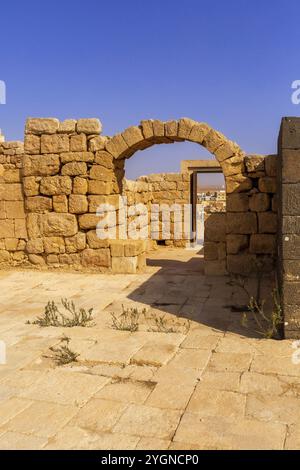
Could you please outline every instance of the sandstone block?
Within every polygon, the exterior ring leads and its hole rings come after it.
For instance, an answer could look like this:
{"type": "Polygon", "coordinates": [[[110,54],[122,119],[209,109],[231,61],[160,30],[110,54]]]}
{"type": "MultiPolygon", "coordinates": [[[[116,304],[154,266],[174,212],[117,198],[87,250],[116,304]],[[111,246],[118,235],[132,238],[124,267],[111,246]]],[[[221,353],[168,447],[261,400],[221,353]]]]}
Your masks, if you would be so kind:
{"type": "Polygon", "coordinates": [[[249,244],[247,235],[235,234],[234,235],[230,234],[226,236],[226,243],[227,253],[230,254],[237,254],[242,251],[247,249],[249,244]]]}
{"type": "Polygon", "coordinates": [[[123,137],[121,134],[118,134],[113,137],[107,142],[105,147],[108,152],[116,158],[118,158],[124,155],[128,149],[128,146],[123,137]]]}
{"type": "Polygon", "coordinates": [[[75,133],[76,129],[76,125],[77,121],[73,119],[67,119],[59,123],[59,127],[58,131],[59,133],[63,133],[70,134],[75,133]]]}
{"type": "Polygon", "coordinates": [[[261,192],[270,193],[276,193],[277,187],[276,178],[274,177],[264,177],[259,179],[258,187],[261,192]]]}
{"type": "Polygon", "coordinates": [[[107,136],[95,136],[88,141],[88,150],[92,152],[103,150],[105,149],[105,145],[109,139],[107,136]]]}
{"type": "MultiPolygon", "coordinates": [[[[300,185],[299,183],[295,183],[293,184],[283,184],[282,187],[282,211],[283,215],[299,215],[300,199],[300,185]]],[[[0,193],[1,195],[1,191],[0,189],[0,193]]]]}
{"type": "Polygon", "coordinates": [[[247,212],[249,208],[249,197],[247,194],[241,193],[231,193],[233,194],[228,194],[226,200],[226,207],[228,212],[247,212]]]}
{"type": "Polygon", "coordinates": [[[106,268],[110,267],[111,261],[110,255],[110,251],[108,248],[94,249],[86,248],[88,249],[83,250],[81,258],[83,267],[106,267],[106,268]]]}
{"type": "Polygon", "coordinates": [[[94,158],[94,154],[91,152],[84,151],[80,152],[68,152],[60,154],[61,162],[64,164],[72,162],[93,162],[94,158]]]}
{"type": "Polygon", "coordinates": [[[79,232],[74,236],[65,238],[65,242],[66,250],[67,253],[76,253],[77,251],[81,251],[85,249],[86,247],[86,234],[81,232],[79,232]]]}
{"type": "Polygon", "coordinates": [[[89,180],[88,183],[88,193],[91,194],[108,195],[112,193],[113,192],[113,188],[111,183],[95,180],[89,180]]]}
{"type": "Polygon", "coordinates": [[[264,173],[265,169],[265,156],[261,155],[246,155],[245,159],[245,163],[247,171],[247,172],[251,173],[255,173],[260,172],[264,173]]]}
{"type": "Polygon", "coordinates": [[[243,158],[239,155],[237,155],[229,158],[222,162],[222,170],[225,177],[230,176],[243,174],[245,170],[244,162],[243,158]]]}
{"type": "Polygon", "coordinates": [[[77,195],[71,194],[69,197],[69,212],[71,213],[78,214],[82,214],[88,211],[88,204],[87,197],[84,195],[77,195]]]}
{"type": "Polygon", "coordinates": [[[218,242],[214,242],[206,241],[204,244],[204,257],[205,261],[208,260],[217,260],[218,258],[218,253],[217,249],[218,245],[218,242]]]}
{"type": "Polygon", "coordinates": [[[85,162],[71,162],[64,165],[63,165],[61,173],[63,175],[75,176],[84,175],[87,173],[87,166],[85,162]]]}
{"type": "Polygon", "coordinates": [[[34,196],[32,197],[28,197],[25,201],[25,206],[27,211],[32,212],[39,213],[43,213],[48,212],[52,210],[52,198],[45,197],[41,196],[34,196]]]}
{"type": "Polygon", "coordinates": [[[153,124],[153,120],[142,120],[141,122],[141,126],[143,134],[146,140],[147,139],[152,138],[154,135],[153,124]]]}
{"type": "Polygon", "coordinates": [[[112,263],[112,272],[116,274],[135,274],[137,271],[138,257],[136,256],[132,256],[134,257],[114,257],[111,259],[112,263]]]}
{"type": "Polygon", "coordinates": [[[48,265],[54,265],[58,267],[59,265],[59,258],[57,254],[49,254],[46,259],[48,265]]]}
{"type": "Polygon", "coordinates": [[[173,138],[177,138],[178,132],[178,122],[174,120],[170,121],[165,122],[164,127],[164,134],[166,137],[173,138]]]}
{"type": "Polygon", "coordinates": [[[64,239],[61,237],[45,237],[43,240],[44,247],[46,255],[47,254],[56,254],[65,253],[65,248],[64,239]]]}
{"type": "Polygon", "coordinates": [[[51,176],[47,177],[41,178],[40,189],[41,194],[48,195],[52,195],[71,194],[72,188],[72,179],[68,176],[51,176]]]}
{"type": "Polygon", "coordinates": [[[207,136],[211,129],[212,128],[205,123],[197,123],[192,126],[188,138],[191,141],[202,144],[206,136],[207,136]]]}
{"type": "Polygon", "coordinates": [[[226,141],[217,148],[214,153],[215,156],[218,161],[221,162],[233,156],[241,153],[239,147],[234,142],[230,141],[226,141]]]}
{"type": "Polygon", "coordinates": [[[184,139],[188,139],[192,129],[197,123],[193,120],[188,118],[180,118],[178,122],[178,132],[177,136],[180,138],[184,139]]]}
{"type": "Polygon", "coordinates": [[[7,219],[24,219],[25,217],[24,202],[22,201],[7,201],[3,204],[5,204],[5,208],[6,216],[7,219]]]}
{"type": "Polygon", "coordinates": [[[76,194],[86,194],[88,190],[88,183],[87,179],[80,177],[78,177],[78,176],[74,178],[73,183],[73,193],[76,194]]]}
{"type": "Polygon", "coordinates": [[[34,239],[39,238],[41,237],[40,226],[40,214],[33,213],[29,213],[26,217],[26,224],[29,238],[34,239]]]}
{"type": "MultiPolygon", "coordinates": [[[[157,138],[165,137],[164,136],[164,131],[165,133],[164,126],[164,122],[156,119],[152,121],[153,131],[154,136],[157,138]]],[[[159,139],[155,139],[159,142],[161,140],[159,139]]],[[[163,141],[168,139],[162,139],[163,141]]]]}
{"type": "Polygon", "coordinates": [[[59,127],[59,120],[54,118],[28,118],[26,122],[25,133],[28,134],[38,134],[36,135],[45,134],[54,134],[58,131],[59,127]]]}
{"type": "Polygon", "coordinates": [[[39,195],[39,183],[34,176],[30,176],[28,177],[24,177],[23,180],[23,189],[26,196],[34,196],[39,195]]]}
{"type": "Polygon", "coordinates": [[[128,128],[122,133],[122,136],[129,148],[130,147],[135,146],[144,141],[145,139],[140,128],[137,126],[133,126],[128,128]]]}
{"type": "Polygon", "coordinates": [[[21,174],[20,169],[7,169],[3,174],[3,179],[5,183],[19,183],[21,180],[21,174]]]}
{"type": "Polygon", "coordinates": [[[260,212],[264,212],[268,210],[270,206],[270,198],[268,194],[264,193],[255,193],[250,197],[249,202],[249,207],[251,211],[260,212]]]}
{"type": "Polygon", "coordinates": [[[22,238],[27,239],[28,236],[27,231],[26,220],[24,219],[15,219],[15,237],[18,238],[22,238]]]}
{"type": "Polygon", "coordinates": [[[13,238],[15,237],[14,220],[1,220],[0,225],[0,238],[13,238]]]}
{"type": "Polygon", "coordinates": [[[126,240],[124,244],[124,255],[127,257],[134,257],[139,255],[145,252],[146,248],[145,244],[145,240],[126,240]]]}
{"type": "Polygon", "coordinates": [[[95,230],[89,230],[91,231],[87,232],[87,241],[89,248],[99,249],[100,248],[108,248],[109,246],[109,241],[105,239],[99,239],[95,230]]]}
{"type": "Polygon", "coordinates": [[[24,155],[23,163],[23,172],[24,176],[47,176],[54,175],[58,173],[60,169],[60,164],[59,155],[54,155],[49,154],[45,155],[24,155]]]}
{"type": "Polygon", "coordinates": [[[288,234],[290,235],[285,235],[283,238],[283,257],[286,261],[286,259],[295,260],[299,260],[300,258],[300,235],[296,234],[288,234]]]}
{"type": "Polygon", "coordinates": [[[98,208],[103,205],[105,204],[107,209],[106,210],[114,211],[119,209],[119,195],[100,196],[98,195],[90,195],[92,196],[88,196],[89,208],[89,212],[96,213],[98,208]]]}
{"type": "Polygon", "coordinates": [[[52,154],[64,152],[68,152],[69,150],[69,139],[68,135],[62,134],[55,134],[49,135],[45,134],[41,136],[41,153],[44,154],[52,154]]]}
{"type": "Polygon", "coordinates": [[[277,214],[272,212],[262,212],[258,214],[258,220],[259,232],[262,233],[276,233],[277,231],[277,214]]]}
{"type": "Polygon", "coordinates": [[[250,253],[261,254],[271,254],[275,253],[276,247],[276,238],[274,235],[268,234],[253,234],[250,238],[250,253]]]}
{"type": "Polygon", "coordinates": [[[247,212],[240,212],[233,213],[227,212],[226,217],[226,232],[229,234],[252,234],[257,232],[257,218],[255,213],[247,212]]]}
{"type": "Polygon", "coordinates": [[[90,178],[93,179],[106,182],[112,181],[114,178],[114,172],[111,170],[99,165],[92,165],[90,169],[90,178]]]}
{"type": "Polygon", "coordinates": [[[219,132],[213,129],[211,129],[205,137],[203,144],[209,152],[214,153],[215,150],[219,147],[226,142],[226,138],[219,132]]]}
{"type": "Polygon", "coordinates": [[[40,154],[41,152],[41,145],[40,136],[32,134],[26,134],[24,140],[24,149],[25,153],[31,154],[40,154]]]}
{"type": "Polygon", "coordinates": [[[41,218],[40,223],[41,231],[42,235],[46,237],[57,236],[72,236],[76,234],[78,230],[76,217],[72,214],[61,214],[52,212],[46,214],[41,218]]]}
{"type": "Polygon", "coordinates": [[[66,195],[54,195],[52,199],[53,201],[53,209],[55,212],[64,213],[68,212],[68,200],[66,195]]]}
{"type": "Polygon", "coordinates": [[[29,261],[33,264],[37,266],[44,267],[46,266],[46,263],[43,257],[35,254],[29,254],[28,257],[29,261]]]}
{"type": "Polygon", "coordinates": [[[247,191],[251,189],[253,184],[250,178],[247,177],[242,175],[234,175],[226,178],[226,189],[227,193],[231,193],[242,192],[247,191]]]}
{"type": "Polygon", "coordinates": [[[81,263],[80,254],[72,253],[74,254],[59,254],[58,256],[60,265],[61,264],[77,266],[81,265],[81,263]]]}
{"type": "Polygon", "coordinates": [[[265,158],[265,166],[266,174],[267,176],[276,177],[277,175],[277,170],[279,159],[277,155],[267,155],[265,158]]]}
{"type": "Polygon", "coordinates": [[[77,133],[92,134],[100,134],[102,130],[102,125],[99,119],[95,118],[90,118],[86,119],[79,119],[77,122],[77,133]]]}
{"type": "Polygon", "coordinates": [[[13,183],[11,184],[0,184],[0,200],[5,201],[21,201],[23,200],[23,196],[22,185],[19,183],[13,183]]]}
{"type": "Polygon", "coordinates": [[[95,229],[97,225],[101,218],[95,214],[82,214],[84,215],[80,215],[78,220],[79,222],[79,227],[82,229],[95,229]]]}
{"type": "Polygon", "coordinates": [[[87,151],[87,139],[86,134],[82,134],[84,133],[76,135],[71,136],[70,141],[70,151],[72,152],[76,152],[87,151]]]}
{"type": "Polygon", "coordinates": [[[122,162],[122,160],[114,161],[114,159],[112,155],[106,151],[102,150],[103,151],[97,151],[95,155],[95,163],[98,165],[100,165],[108,169],[114,169],[117,163],[118,162],[122,162]]]}
{"type": "Polygon", "coordinates": [[[12,252],[20,251],[24,250],[26,243],[24,240],[20,240],[17,238],[6,238],[5,241],[5,249],[8,251],[14,251],[12,252]]]}
{"type": "Polygon", "coordinates": [[[217,242],[226,240],[226,213],[211,213],[205,222],[205,229],[204,234],[205,242],[209,241],[213,241],[217,242]]]}
{"type": "Polygon", "coordinates": [[[300,150],[290,150],[282,149],[282,179],[283,183],[300,183],[300,150]]]}
{"type": "Polygon", "coordinates": [[[110,242],[110,248],[111,256],[114,257],[123,257],[124,255],[125,250],[124,249],[124,240],[114,240],[110,242]]]}
{"type": "Polygon", "coordinates": [[[35,238],[37,239],[32,239],[27,241],[26,245],[26,249],[27,253],[32,254],[39,254],[44,252],[44,247],[42,238],[35,238]]]}
{"type": "Polygon", "coordinates": [[[4,250],[0,250],[0,263],[8,263],[10,260],[10,255],[8,251],[4,250]]]}
{"type": "Polygon", "coordinates": [[[285,234],[300,234],[300,216],[283,216],[282,225],[282,233],[285,234]]]}

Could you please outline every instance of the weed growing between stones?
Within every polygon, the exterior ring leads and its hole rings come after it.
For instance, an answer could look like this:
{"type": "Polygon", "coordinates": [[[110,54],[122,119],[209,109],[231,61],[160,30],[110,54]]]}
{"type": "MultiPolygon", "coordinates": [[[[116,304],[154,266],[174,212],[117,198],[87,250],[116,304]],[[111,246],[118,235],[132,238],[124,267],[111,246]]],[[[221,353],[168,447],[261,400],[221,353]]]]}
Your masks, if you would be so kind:
{"type": "Polygon", "coordinates": [[[189,321],[187,320],[184,324],[180,324],[180,323],[175,321],[171,321],[165,318],[165,315],[160,315],[158,316],[154,314],[151,314],[148,318],[148,319],[152,324],[153,322],[153,326],[151,325],[148,330],[150,332],[174,333],[181,333],[185,334],[188,332],[189,328],[189,321]]]}
{"type": "Polygon", "coordinates": [[[120,316],[116,316],[116,314],[112,312],[111,314],[112,320],[111,327],[118,330],[134,332],[138,331],[139,327],[139,320],[141,315],[145,315],[146,309],[139,311],[138,308],[126,308],[126,310],[122,304],[122,312],[120,316]]]}
{"type": "Polygon", "coordinates": [[[62,298],[61,303],[66,313],[62,313],[59,309],[54,301],[49,301],[45,307],[44,314],[32,322],[28,321],[25,323],[30,324],[36,324],[42,327],[54,326],[55,327],[73,327],[78,326],[85,327],[90,326],[88,327],[94,326],[93,319],[93,308],[86,310],[83,308],[76,309],[74,302],[62,298]]]}
{"type": "Polygon", "coordinates": [[[71,350],[69,347],[70,338],[64,335],[63,335],[61,339],[61,345],[57,347],[49,347],[50,351],[54,353],[53,356],[50,356],[56,363],[59,366],[65,365],[74,362],[76,362],[79,355],[79,354],[71,350]]]}
{"type": "Polygon", "coordinates": [[[261,336],[268,339],[280,339],[282,335],[283,319],[282,311],[279,292],[277,288],[273,288],[271,292],[272,307],[269,312],[266,312],[265,303],[266,305],[266,299],[261,299],[261,287],[263,276],[260,272],[257,277],[257,286],[255,295],[251,294],[247,286],[247,278],[241,275],[231,276],[231,279],[228,284],[232,286],[240,288],[247,296],[248,300],[248,304],[246,306],[238,307],[232,306],[233,311],[242,311],[243,313],[241,322],[244,327],[249,329],[249,322],[250,318],[254,320],[256,327],[255,332],[261,336]]]}

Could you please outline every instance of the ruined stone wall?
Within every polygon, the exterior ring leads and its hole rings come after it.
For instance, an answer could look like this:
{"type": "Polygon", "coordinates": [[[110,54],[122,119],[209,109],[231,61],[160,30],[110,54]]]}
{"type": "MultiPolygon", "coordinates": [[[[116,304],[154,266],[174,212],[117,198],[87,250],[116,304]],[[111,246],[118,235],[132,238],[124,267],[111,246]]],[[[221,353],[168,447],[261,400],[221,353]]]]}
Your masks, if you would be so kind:
{"type": "MultiPolygon", "coordinates": [[[[151,174],[139,177],[136,181],[126,180],[123,186],[123,195],[127,197],[128,209],[130,214],[130,207],[141,203],[147,206],[148,216],[144,220],[144,224],[148,227],[147,236],[153,240],[164,242],[166,245],[185,246],[187,241],[185,234],[184,219],[184,206],[190,203],[190,177],[188,173],[161,173],[159,174],[151,174]],[[163,219],[162,210],[165,205],[173,209],[170,213],[170,227],[165,224],[163,224],[163,219]],[[174,226],[175,220],[178,221],[182,233],[180,239],[178,234],[174,233],[174,226]],[[163,226],[167,231],[170,228],[170,236],[163,232],[163,226]]],[[[128,224],[130,224],[133,216],[128,215],[128,224]]]]}
{"type": "Polygon", "coordinates": [[[276,254],[277,210],[277,182],[276,177],[278,162],[278,155],[247,155],[245,159],[245,167],[248,179],[248,190],[240,193],[233,193],[227,194],[226,207],[226,236],[227,270],[232,273],[240,273],[247,274],[258,269],[268,271],[274,270],[274,261],[276,254]]]}
{"type": "MultiPolygon", "coordinates": [[[[3,267],[22,263],[29,266],[78,269],[119,272],[135,272],[144,266],[145,252],[149,246],[144,240],[123,240],[125,221],[111,218],[109,226],[116,229],[117,239],[100,240],[95,230],[100,218],[96,213],[99,204],[106,203],[118,206],[119,196],[127,193],[134,202],[161,203],[188,203],[189,176],[184,174],[153,175],[139,180],[134,188],[124,181],[124,162],[136,152],[155,144],[168,143],[187,140],[198,143],[214,154],[221,167],[225,177],[227,198],[227,213],[207,232],[206,241],[211,243],[206,249],[207,267],[213,275],[226,272],[248,274],[259,260],[264,270],[271,270],[274,264],[276,237],[276,156],[246,156],[236,144],[206,124],[185,118],[164,123],[156,120],[142,121],[140,126],[133,126],[113,137],[101,136],[101,125],[98,119],[85,119],[60,121],[52,118],[27,120],[25,132],[24,151],[21,143],[6,142],[0,145],[1,167],[0,206],[1,210],[0,257],[3,267]],[[214,259],[212,253],[217,253],[218,257],[214,259]]],[[[156,238],[161,238],[159,227],[156,238]]]]}
{"type": "Polygon", "coordinates": [[[22,176],[21,172],[24,149],[23,142],[4,142],[3,140],[0,144],[0,264],[5,263],[12,266],[16,266],[25,261],[25,250],[27,237],[27,233],[25,220],[24,199],[22,185],[22,176]]]}

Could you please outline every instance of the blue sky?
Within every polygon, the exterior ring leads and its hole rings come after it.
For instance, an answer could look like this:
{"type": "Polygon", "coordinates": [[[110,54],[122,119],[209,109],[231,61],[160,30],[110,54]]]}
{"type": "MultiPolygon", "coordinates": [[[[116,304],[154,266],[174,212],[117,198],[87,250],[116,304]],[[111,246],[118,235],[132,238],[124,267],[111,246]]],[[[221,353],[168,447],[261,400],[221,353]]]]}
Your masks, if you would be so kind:
{"type": "MultiPolygon", "coordinates": [[[[271,153],[276,151],[276,143],[281,117],[285,115],[300,115],[300,107],[291,103],[291,82],[300,78],[300,1],[217,0],[210,2],[199,0],[139,0],[89,0],[13,1],[1,3],[1,27],[0,80],[5,80],[7,87],[7,105],[0,105],[0,125],[8,140],[22,139],[26,116],[51,116],[60,118],[99,117],[103,124],[103,133],[111,135],[146,118],[172,119],[185,116],[208,123],[239,143],[248,153],[271,153]]],[[[128,161],[127,170],[130,177],[157,171],[178,171],[181,158],[200,158],[206,154],[199,146],[186,143],[182,144],[156,146],[136,155],[128,161]]]]}

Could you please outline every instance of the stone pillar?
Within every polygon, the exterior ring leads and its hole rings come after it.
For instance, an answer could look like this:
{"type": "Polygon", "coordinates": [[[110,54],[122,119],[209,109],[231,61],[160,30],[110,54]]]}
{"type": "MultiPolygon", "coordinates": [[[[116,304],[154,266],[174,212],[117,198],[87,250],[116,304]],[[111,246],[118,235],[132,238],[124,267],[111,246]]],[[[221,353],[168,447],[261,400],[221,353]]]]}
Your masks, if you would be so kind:
{"type": "Polygon", "coordinates": [[[279,205],[278,216],[279,220],[278,241],[278,277],[282,298],[282,304],[284,319],[284,333],[286,338],[293,338],[300,337],[300,117],[285,117],[282,120],[278,143],[279,165],[278,177],[279,197],[279,205]]]}

